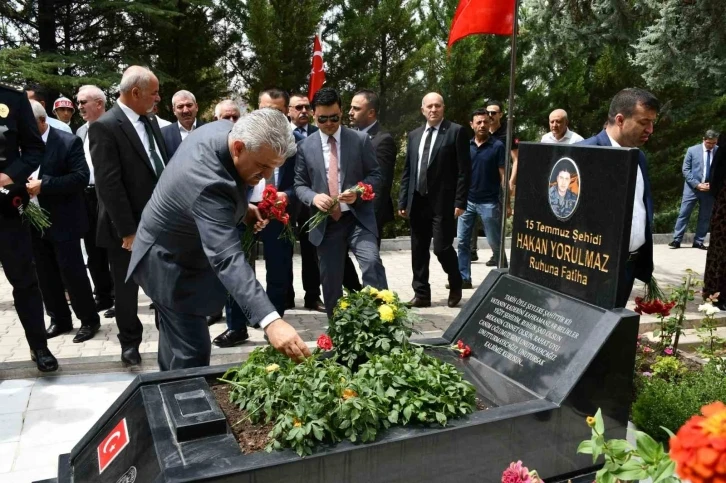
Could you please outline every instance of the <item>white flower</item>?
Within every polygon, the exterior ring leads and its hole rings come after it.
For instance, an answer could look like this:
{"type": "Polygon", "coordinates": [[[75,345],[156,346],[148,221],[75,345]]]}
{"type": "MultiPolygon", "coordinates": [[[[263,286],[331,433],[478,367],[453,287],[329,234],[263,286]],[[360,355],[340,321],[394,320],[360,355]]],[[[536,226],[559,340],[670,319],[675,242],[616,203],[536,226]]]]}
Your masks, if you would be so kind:
{"type": "Polygon", "coordinates": [[[703,312],[705,313],[710,309],[715,308],[709,303],[704,303],[706,304],[699,305],[698,310],[699,312],[703,312]]]}
{"type": "Polygon", "coordinates": [[[706,314],[707,316],[711,316],[715,314],[721,312],[719,311],[721,310],[716,307],[711,306],[710,308],[706,310],[706,314]]]}

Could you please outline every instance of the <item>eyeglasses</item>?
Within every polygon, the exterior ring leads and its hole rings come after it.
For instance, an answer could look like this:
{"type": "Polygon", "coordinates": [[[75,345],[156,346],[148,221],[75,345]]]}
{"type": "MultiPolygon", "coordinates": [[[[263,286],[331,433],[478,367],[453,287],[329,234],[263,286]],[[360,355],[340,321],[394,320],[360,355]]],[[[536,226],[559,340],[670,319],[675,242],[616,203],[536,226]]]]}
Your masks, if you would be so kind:
{"type": "Polygon", "coordinates": [[[310,110],[311,108],[310,104],[302,104],[294,106],[293,107],[294,109],[298,111],[306,110],[310,110]]]}
{"type": "Polygon", "coordinates": [[[324,124],[328,122],[329,121],[333,123],[336,123],[340,121],[340,115],[334,115],[326,116],[322,115],[317,117],[317,120],[318,124],[324,124]]]}
{"type": "Polygon", "coordinates": [[[492,117],[498,114],[502,114],[501,113],[500,111],[487,111],[487,114],[492,117]]]}

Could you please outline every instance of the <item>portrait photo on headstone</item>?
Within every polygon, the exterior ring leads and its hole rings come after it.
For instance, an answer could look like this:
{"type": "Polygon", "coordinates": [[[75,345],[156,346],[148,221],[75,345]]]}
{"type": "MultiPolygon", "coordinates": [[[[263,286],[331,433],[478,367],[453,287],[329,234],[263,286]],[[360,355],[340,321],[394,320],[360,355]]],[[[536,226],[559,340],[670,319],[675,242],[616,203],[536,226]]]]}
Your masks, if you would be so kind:
{"type": "Polygon", "coordinates": [[[578,204],[581,187],[581,178],[579,170],[575,162],[570,158],[565,157],[556,162],[549,176],[549,184],[548,190],[550,207],[557,218],[562,221],[569,219],[574,213],[578,204]]]}

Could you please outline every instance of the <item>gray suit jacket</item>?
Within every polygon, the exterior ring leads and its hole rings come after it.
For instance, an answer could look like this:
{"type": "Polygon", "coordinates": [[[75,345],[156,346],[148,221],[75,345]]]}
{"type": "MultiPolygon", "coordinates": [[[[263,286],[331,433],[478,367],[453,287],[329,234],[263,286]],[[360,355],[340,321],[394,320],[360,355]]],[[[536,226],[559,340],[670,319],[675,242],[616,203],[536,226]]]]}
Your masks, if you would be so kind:
{"type": "MultiPolygon", "coordinates": [[[[382,182],[375,151],[368,135],[345,127],[341,127],[341,147],[340,171],[342,175],[341,192],[353,187],[360,181],[372,185],[375,193],[379,193],[382,182]]],[[[312,204],[314,196],[319,193],[329,194],[328,183],[322,148],[320,132],[316,131],[298,144],[298,151],[295,172],[295,193],[300,201],[311,208],[311,215],[319,211],[312,204]]],[[[354,204],[349,205],[351,212],[363,226],[377,236],[378,232],[373,203],[364,201],[359,196],[354,204]]],[[[309,239],[313,245],[319,246],[323,239],[327,224],[327,220],[310,232],[309,239]]]]}
{"type": "Polygon", "coordinates": [[[233,124],[225,119],[199,127],[185,140],[185,150],[176,152],[174,162],[168,165],[144,211],[137,231],[127,277],[133,278],[153,301],[185,314],[210,315],[218,312],[228,293],[236,300],[253,327],[275,310],[244,256],[236,226],[247,211],[247,187],[236,171],[228,147],[228,136],[233,124]]]}
{"type": "Polygon", "coordinates": [[[88,130],[88,124],[86,123],[79,127],[75,134],[83,141],[85,142],[85,138],[87,134],[88,130]]]}
{"type": "MultiPolygon", "coordinates": [[[[703,142],[689,148],[684,159],[682,170],[685,179],[684,190],[684,194],[702,193],[696,190],[697,185],[700,184],[703,177],[704,169],[703,142]]],[[[717,145],[711,154],[711,168],[713,171],[713,160],[718,147],[717,145]]]]}

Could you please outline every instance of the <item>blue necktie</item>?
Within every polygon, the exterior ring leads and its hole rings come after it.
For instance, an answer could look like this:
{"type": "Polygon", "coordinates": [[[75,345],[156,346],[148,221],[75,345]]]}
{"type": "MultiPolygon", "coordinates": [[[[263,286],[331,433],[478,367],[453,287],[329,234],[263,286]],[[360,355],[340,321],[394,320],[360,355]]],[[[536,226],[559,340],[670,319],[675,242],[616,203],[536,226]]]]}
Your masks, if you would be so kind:
{"type": "Polygon", "coordinates": [[[305,138],[307,137],[307,131],[306,129],[302,127],[299,127],[295,129],[305,138]]]}
{"type": "Polygon", "coordinates": [[[709,183],[710,178],[711,162],[711,150],[707,150],[706,167],[706,171],[704,183],[709,183]]]}

